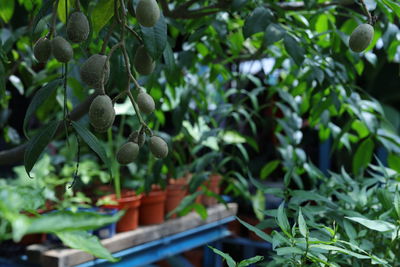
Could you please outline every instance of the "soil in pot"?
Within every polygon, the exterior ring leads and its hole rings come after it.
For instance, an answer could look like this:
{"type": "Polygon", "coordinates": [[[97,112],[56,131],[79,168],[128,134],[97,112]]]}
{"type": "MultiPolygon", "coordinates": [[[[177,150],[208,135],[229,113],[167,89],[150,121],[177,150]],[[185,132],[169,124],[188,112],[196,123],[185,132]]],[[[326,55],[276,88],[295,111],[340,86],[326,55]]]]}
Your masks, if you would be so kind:
{"type": "MultiPolygon", "coordinates": [[[[165,209],[165,213],[166,215],[172,211],[177,207],[178,207],[181,202],[186,195],[187,193],[187,184],[183,182],[181,183],[172,183],[167,186],[166,194],[165,209]]],[[[177,214],[173,214],[169,217],[172,218],[176,218],[177,214]]]]}
{"type": "Polygon", "coordinates": [[[153,190],[147,194],[144,194],[141,203],[139,214],[140,214],[139,219],[139,225],[145,225],[158,224],[164,222],[164,212],[166,196],[166,192],[158,189],[153,190]]]}
{"type": "Polygon", "coordinates": [[[121,199],[116,199],[116,195],[114,194],[107,196],[113,200],[118,202],[118,204],[114,204],[104,205],[105,208],[114,208],[120,210],[126,210],[126,212],[122,218],[118,222],[116,227],[118,232],[122,232],[134,230],[138,227],[139,207],[141,203],[142,195],[136,195],[136,193],[131,191],[126,191],[122,193],[121,199]]]}

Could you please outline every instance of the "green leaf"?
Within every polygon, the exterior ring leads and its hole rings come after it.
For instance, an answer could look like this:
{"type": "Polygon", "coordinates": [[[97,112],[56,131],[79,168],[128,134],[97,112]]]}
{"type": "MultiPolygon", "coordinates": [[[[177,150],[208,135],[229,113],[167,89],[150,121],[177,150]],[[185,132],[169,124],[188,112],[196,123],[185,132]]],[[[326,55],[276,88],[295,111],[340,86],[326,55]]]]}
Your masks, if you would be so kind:
{"type": "Polygon", "coordinates": [[[14,1],[16,0],[0,0],[0,18],[6,23],[8,23],[12,17],[12,16],[14,12],[14,1]]]}
{"type": "Polygon", "coordinates": [[[51,95],[52,95],[53,91],[60,85],[61,81],[60,78],[49,83],[45,86],[38,90],[37,92],[30,103],[26,112],[23,123],[23,131],[26,137],[28,138],[27,132],[26,131],[27,125],[30,119],[35,112],[41,104],[43,104],[47,98],[51,95]]]}
{"type": "Polygon", "coordinates": [[[93,212],[81,212],[74,213],[70,211],[57,211],[55,212],[47,213],[31,220],[31,224],[27,231],[29,233],[42,233],[40,232],[49,233],[67,231],[85,230],[96,229],[103,226],[113,223],[119,220],[124,213],[125,212],[120,212],[113,216],[108,216],[93,212]]]}
{"type": "Polygon", "coordinates": [[[400,172],[400,156],[396,155],[392,153],[390,153],[387,158],[388,166],[392,169],[398,171],[396,172],[400,172]]]}
{"type": "Polygon", "coordinates": [[[285,203],[283,201],[278,208],[277,213],[277,219],[279,227],[283,230],[282,231],[288,235],[291,235],[289,234],[290,230],[290,227],[288,219],[285,212],[284,207],[285,203]]]}
{"type": "Polygon", "coordinates": [[[252,13],[246,20],[244,25],[243,32],[244,37],[247,38],[252,35],[258,32],[263,32],[266,28],[273,18],[273,13],[267,8],[260,6],[262,7],[257,7],[252,13]]]}
{"type": "Polygon", "coordinates": [[[312,244],[311,243],[310,248],[318,248],[330,251],[336,251],[355,257],[359,259],[369,259],[369,256],[360,254],[343,248],[330,245],[322,244],[312,244]]]}
{"type": "Polygon", "coordinates": [[[382,0],[382,2],[395,12],[395,13],[400,19],[400,5],[394,2],[395,1],[387,0],[382,0]]]}
{"type": "Polygon", "coordinates": [[[105,259],[109,261],[114,262],[118,261],[118,259],[112,256],[110,252],[103,246],[97,237],[90,234],[84,231],[75,231],[71,232],[60,232],[55,234],[62,240],[65,245],[75,249],[79,249],[95,256],[99,258],[105,259]]]}
{"type": "Polygon", "coordinates": [[[195,203],[194,202],[193,207],[195,210],[200,216],[204,221],[206,219],[208,215],[207,213],[207,209],[202,205],[198,203],[195,203]]]}
{"type": "Polygon", "coordinates": [[[166,69],[167,71],[172,72],[175,67],[175,60],[174,56],[173,51],[169,43],[167,41],[165,49],[163,53],[164,61],[165,61],[166,69]]]}
{"type": "Polygon", "coordinates": [[[167,217],[170,217],[172,214],[179,213],[184,210],[191,205],[198,196],[202,193],[203,193],[202,191],[198,191],[193,194],[191,194],[185,197],[181,202],[178,207],[177,207],[173,210],[167,214],[167,217]]]}
{"type": "Polygon", "coordinates": [[[114,14],[114,0],[100,0],[93,10],[91,18],[92,20],[93,31],[95,34],[99,33],[102,28],[106,25],[113,16],[114,14]]]}
{"type": "Polygon", "coordinates": [[[225,260],[226,260],[227,263],[229,267],[236,267],[236,263],[229,254],[223,252],[217,249],[210,246],[208,246],[209,248],[213,250],[213,252],[219,255],[225,260]]]}
{"type": "Polygon", "coordinates": [[[278,24],[272,23],[266,28],[264,36],[264,42],[267,46],[272,44],[282,39],[285,33],[285,29],[278,24]]]}
{"type": "Polygon", "coordinates": [[[111,162],[108,160],[106,152],[104,148],[100,143],[96,137],[86,128],[79,123],[77,122],[72,122],[72,125],[76,131],[79,135],[85,142],[101,159],[108,167],[111,172],[111,162]]]}
{"type": "Polygon", "coordinates": [[[393,231],[396,227],[392,224],[388,222],[380,220],[371,220],[359,217],[344,217],[346,218],[353,221],[358,223],[372,230],[378,231],[381,232],[393,231]]]}
{"type": "Polygon", "coordinates": [[[280,160],[275,160],[271,161],[265,165],[264,166],[261,170],[260,173],[260,178],[263,179],[267,178],[275,169],[279,166],[280,160]]]}
{"type": "Polygon", "coordinates": [[[255,233],[258,236],[264,240],[268,242],[272,243],[272,238],[264,232],[256,227],[251,225],[246,222],[242,221],[240,218],[236,217],[237,220],[248,229],[255,233]]]}
{"type": "Polygon", "coordinates": [[[247,259],[241,261],[237,266],[238,267],[245,267],[251,264],[253,264],[263,260],[265,258],[262,256],[257,256],[247,259]]]}
{"type": "Polygon", "coordinates": [[[285,48],[288,53],[292,58],[297,65],[301,65],[304,59],[304,54],[305,52],[303,47],[299,45],[298,41],[295,38],[288,34],[286,34],[284,38],[284,42],[285,48]]]}
{"type": "Polygon", "coordinates": [[[252,195],[251,198],[253,210],[256,215],[257,219],[261,221],[264,219],[264,215],[263,211],[265,210],[265,205],[266,201],[264,192],[262,190],[258,189],[256,193],[257,194],[252,195]]]}
{"type": "Polygon", "coordinates": [[[281,247],[283,248],[279,248],[275,249],[275,250],[279,256],[291,254],[303,254],[304,252],[300,248],[294,247],[281,247]]]}
{"type": "Polygon", "coordinates": [[[301,208],[300,207],[299,212],[298,221],[300,233],[301,233],[303,237],[307,237],[308,235],[308,230],[307,225],[302,214],[301,208]]]}
{"type": "MultiPolygon", "coordinates": [[[[62,23],[66,24],[66,1],[64,0],[60,0],[58,4],[58,6],[57,10],[58,16],[61,22],[64,22],[62,23]]],[[[71,10],[71,0],[67,0],[68,4],[67,2],[68,7],[68,11],[71,10]]],[[[69,12],[68,13],[69,15],[69,12]]]]}
{"type": "MultiPolygon", "coordinates": [[[[45,16],[48,14],[55,0],[44,0],[42,5],[38,13],[35,17],[32,23],[32,29],[31,34],[33,34],[39,21],[45,16]]],[[[7,0],[2,0],[5,1],[9,1],[7,0]]]]}
{"type": "Polygon", "coordinates": [[[400,217],[400,195],[398,191],[396,190],[394,198],[394,204],[393,202],[395,210],[398,217],[399,219],[400,217]]]}
{"type": "Polygon", "coordinates": [[[143,34],[143,39],[145,47],[150,56],[155,60],[158,60],[163,53],[165,48],[167,44],[167,25],[164,16],[161,14],[160,18],[154,27],[147,27],[141,26],[141,30],[143,34]]]}
{"type": "Polygon", "coordinates": [[[30,139],[27,145],[24,156],[24,161],[25,169],[28,175],[31,170],[41,154],[48,144],[51,142],[60,122],[58,121],[52,121],[46,126],[41,129],[37,135],[30,139]]]}
{"type": "Polygon", "coordinates": [[[371,138],[367,138],[360,144],[355,153],[353,159],[352,167],[353,171],[354,174],[358,174],[364,170],[368,165],[371,162],[373,154],[374,147],[374,143],[372,139],[371,138]]]}

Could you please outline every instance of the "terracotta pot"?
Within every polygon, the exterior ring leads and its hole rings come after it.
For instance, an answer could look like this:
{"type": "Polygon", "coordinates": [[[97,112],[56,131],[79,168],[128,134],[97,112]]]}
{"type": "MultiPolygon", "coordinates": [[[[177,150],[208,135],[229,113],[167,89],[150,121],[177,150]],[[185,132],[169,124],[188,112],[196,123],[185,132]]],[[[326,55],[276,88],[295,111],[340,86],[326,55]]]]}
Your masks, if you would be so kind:
{"type": "MultiPolygon", "coordinates": [[[[182,200],[186,195],[187,193],[187,184],[181,184],[176,183],[172,184],[167,185],[166,195],[165,208],[165,213],[166,215],[177,207],[178,207],[182,200]]],[[[172,214],[170,218],[176,218],[177,214],[172,214]]]]}
{"type": "Polygon", "coordinates": [[[141,201],[139,222],[141,226],[142,225],[158,224],[164,222],[164,208],[166,197],[166,192],[161,190],[153,190],[147,194],[143,195],[142,201],[141,201]]]}
{"type": "MultiPolygon", "coordinates": [[[[222,176],[218,174],[211,174],[208,180],[204,182],[204,184],[208,189],[216,194],[220,194],[220,188],[219,184],[222,178],[222,176]]],[[[218,202],[218,200],[216,198],[204,195],[201,196],[201,201],[203,205],[207,206],[211,206],[217,204],[218,202]]]]}
{"type": "Polygon", "coordinates": [[[126,210],[126,212],[122,218],[118,221],[117,226],[117,232],[123,232],[133,230],[138,227],[139,207],[141,203],[142,195],[136,195],[135,192],[126,191],[122,193],[121,199],[116,199],[116,194],[108,195],[113,200],[117,201],[119,204],[111,205],[104,205],[105,208],[114,208],[120,210],[126,210]]]}

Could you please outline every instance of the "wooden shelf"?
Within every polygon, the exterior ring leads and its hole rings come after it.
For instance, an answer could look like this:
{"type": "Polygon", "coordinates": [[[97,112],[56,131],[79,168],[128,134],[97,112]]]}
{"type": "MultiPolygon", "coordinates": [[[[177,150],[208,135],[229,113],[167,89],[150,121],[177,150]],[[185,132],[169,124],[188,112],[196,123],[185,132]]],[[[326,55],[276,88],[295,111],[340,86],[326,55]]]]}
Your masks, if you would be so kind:
{"type": "MultiPolygon", "coordinates": [[[[237,203],[229,203],[227,208],[221,204],[207,208],[208,218],[203,221],[197,213],[192,212],[185,216],[168,220],[162,224],[147,226],[142,226],[132,231],[119,233],[112,237],[101,241],[104,246],[112,253],[118,252],[153,241],[166,238],[186,231],[213,223],[218,226],[215,222],[221,221],[226,218],[236,215],[237,211],[237,203]]],[[[48,267],[60,267],[75,266],[95,259],[92,255],[78,250],[62,247],[57,247],[40,244],[36,244],[27,247],[27,254],[29,263],[37,264],[48,267]]]]}

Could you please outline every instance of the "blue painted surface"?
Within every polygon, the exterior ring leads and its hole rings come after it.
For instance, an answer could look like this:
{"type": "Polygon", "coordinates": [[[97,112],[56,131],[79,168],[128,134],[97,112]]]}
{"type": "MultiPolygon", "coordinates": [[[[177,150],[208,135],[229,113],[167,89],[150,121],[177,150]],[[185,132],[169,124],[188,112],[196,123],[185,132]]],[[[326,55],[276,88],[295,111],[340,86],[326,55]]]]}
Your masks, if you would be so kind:
{"type": "Polygon", "coordinates": [[[236,218],[232,216],[204,225],[179,233],[146,243],[138,245],[128,249],[114,253],[113,256],[120,258],[122,259],[116,263],[111,263],[101,259],[97,259],[77,266],[79,267],[100,266],[109,266],[128,267],[142,266],[163,259],[173,256],[200,246],[214,242],[230,235],[229,231],[225,225],[236,218]]]}

